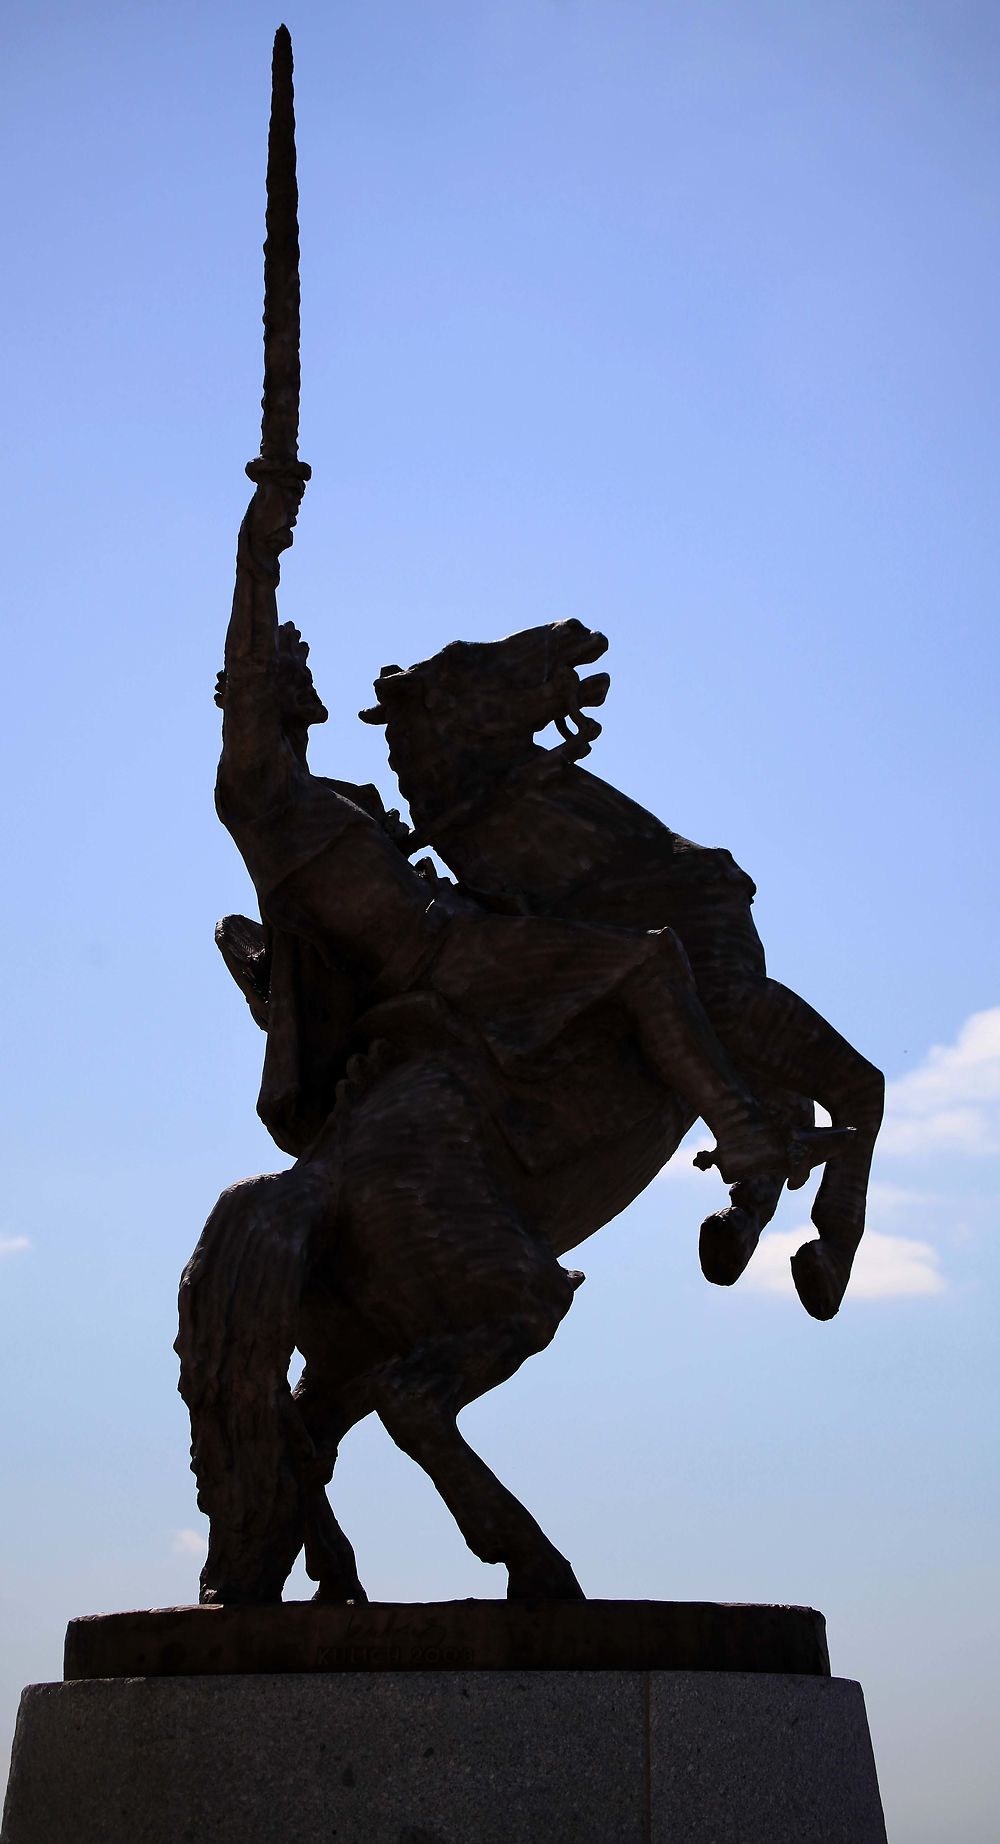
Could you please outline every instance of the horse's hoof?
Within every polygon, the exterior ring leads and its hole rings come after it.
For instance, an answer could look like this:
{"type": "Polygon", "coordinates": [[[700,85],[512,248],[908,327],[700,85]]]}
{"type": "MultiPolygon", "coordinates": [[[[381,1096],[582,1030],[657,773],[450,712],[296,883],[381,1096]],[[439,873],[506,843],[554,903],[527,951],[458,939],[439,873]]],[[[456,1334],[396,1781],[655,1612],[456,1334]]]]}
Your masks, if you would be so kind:
{"type": "Polygon", "coordinates": [[[360,1582],[347,1583],[321,1580],[312,1598],[312,1603],[330,1605],[367,1604],[368,1597],[360,1582]]]}
{"type": "Polygon", "coordinates": [[[224,1585],[202,1588],[199,1595],[199,1604],[203,1606],[235,1607],[264,1606],[281,1604],[282,1598],[280,1590],[262,1590],[258,1591],[224,1585]]]}
{"type": "Polygon", "coordinates": [[[817,1239],[803,1245],[791,1259],[791,1268],[794,1285],[805,1310],[818,1321],[831,1320],[838,1311],[846,1290],[851,1270],[851,1257],[831,1247],[829,1243],[817,1239]]]}
{"type": "Polygon", "coordinates": [[[739,1206],[731,1205],[709,1216],[702,1222],[699,1243],[699,1257],[702,1271],[707,1281],[720,1286],[730,1286],[740,1278],[756,1249],[761,1232],[760,1221],[739,1206]]]}
{"type": "Polygon", "coordinates": [[[524,1564],[509,1564],[507,1599],[513,1601],[545,1601],[562,1600],[583,1601],[586,1597],[568,1561],[556,1552],[552,1556],[524,1564]]]}

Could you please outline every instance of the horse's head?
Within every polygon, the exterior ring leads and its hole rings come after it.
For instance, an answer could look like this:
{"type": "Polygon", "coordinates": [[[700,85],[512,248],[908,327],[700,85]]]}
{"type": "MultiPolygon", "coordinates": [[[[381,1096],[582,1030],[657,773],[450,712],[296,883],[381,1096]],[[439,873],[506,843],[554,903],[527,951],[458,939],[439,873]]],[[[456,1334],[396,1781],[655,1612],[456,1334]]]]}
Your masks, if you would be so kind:
{"type": "Polygon", "coordinates": [[[365,722],[386,725],[390,762],[411,805],[439,805],[446,791],[453,801],[464,792],[455,782],[492,776],[532,753],[535,734],[554,722],[565,739],[559,751],[572,760],[584,756],[601,729],[596,720],[583,714],[583,707],[603,704],[611,681],[605,672],[581,678],[575,668],[599,659],[609,644],[603,635],[572,619],[531,628],[496,642],[455,642],[408,669],[386,665],[374,683],[378,704],[360,713],[365,722]]]}

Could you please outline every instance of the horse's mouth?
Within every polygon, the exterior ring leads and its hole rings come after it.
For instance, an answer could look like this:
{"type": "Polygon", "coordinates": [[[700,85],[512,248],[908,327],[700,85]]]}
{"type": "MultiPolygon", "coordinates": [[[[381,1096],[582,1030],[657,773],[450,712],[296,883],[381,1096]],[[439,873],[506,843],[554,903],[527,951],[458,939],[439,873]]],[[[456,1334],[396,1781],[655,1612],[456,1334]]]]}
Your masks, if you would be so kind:
{"type": "Polygon", "coordinates": [[[554,625],[555,632],[564,650],[565,662],[573,666],[593,663],[607,651],[609,643],[605,635],[597,630],[589,629],[574,618],[554,625]]]}

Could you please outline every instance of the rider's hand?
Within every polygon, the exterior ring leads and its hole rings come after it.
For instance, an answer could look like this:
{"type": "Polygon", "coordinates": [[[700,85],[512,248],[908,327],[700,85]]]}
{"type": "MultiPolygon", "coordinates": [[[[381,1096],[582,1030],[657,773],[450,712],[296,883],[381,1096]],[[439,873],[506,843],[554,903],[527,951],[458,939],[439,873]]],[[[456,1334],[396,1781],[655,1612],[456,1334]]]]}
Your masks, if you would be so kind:
{"type": "Polygon", "coordinates": [[[255,550],[277,556],[291,546],[293,530],[304,491],[304,481],[292,474],[273,474],[263,478],[258,482],[248,515],[255,550]]]}

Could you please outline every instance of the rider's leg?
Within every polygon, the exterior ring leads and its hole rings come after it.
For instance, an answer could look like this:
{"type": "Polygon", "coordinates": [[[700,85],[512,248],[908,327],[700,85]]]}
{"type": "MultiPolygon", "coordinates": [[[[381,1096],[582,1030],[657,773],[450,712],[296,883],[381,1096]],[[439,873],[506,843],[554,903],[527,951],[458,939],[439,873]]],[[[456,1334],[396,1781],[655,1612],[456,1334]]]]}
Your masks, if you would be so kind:
{"type": "Polygon", "coordinates": [[[776,981],[765,979],[730,995],[724,1016],[716,1016],[720,1029],[754,1080],[788,1082],[814,1098],[829,1111],[834,1127],[854,1128],[852,1144],[826,1168],[811,1214],[820,1240],[804,1245],[793,1260],[793,1276],[801,1301],[812,1315],[825,1320],[836,1313],[849,1278],[852,1262],[864,1228],[868,1177],[884,1104],[884,1077],[805,1001],[776,981]]]}

